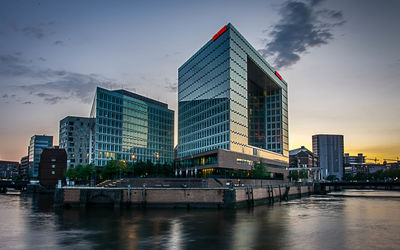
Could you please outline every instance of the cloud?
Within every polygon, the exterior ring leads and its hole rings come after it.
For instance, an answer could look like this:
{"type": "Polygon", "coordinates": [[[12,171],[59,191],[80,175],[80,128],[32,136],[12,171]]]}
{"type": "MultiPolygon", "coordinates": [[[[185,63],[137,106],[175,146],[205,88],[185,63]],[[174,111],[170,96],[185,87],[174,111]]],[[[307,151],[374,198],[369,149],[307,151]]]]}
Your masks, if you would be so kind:
{"type": "Polygon", "coordinates": [[[21,104],[23,104],[27,105],[28,104],[34,104],[30,101],[26,101],[21,104]]]}
{"type": "Polygon", "coordinates": [[[165,79],[166,86],[164,87],[170,92],[176,93],[177,91],[178,86],[177,82],[171,82],[167,79],[165,79]]]}
{"type": "Polygon", "coordinates": [[[311,47],[318,47],[326,44],[333,39],[332,31],[334,27],[339,26],[344,24],[343,14],[341,11],[326,9],[317,9],[323,0],[314,0],[307,2],[303,2],[290,0],[282,5],[279,11],[281,18],[278,24],[274,25],[273,29],[269,33],[271,39],[267,41],[264,48],[259,50],[263,58],[272,57],[276,67],[279,68],[287,67],[294,64],[300,60],[300,55],[306,52],[311,47]]]}
{"type": "Polygon", "coordinates": [[[49,35],[55,34],[55,32],[53,31],[48,31],[48,28],[56,24],[56,21],[51,21],[49,22],[42,23],[35,25],[30,25],[22,27],[18,25],[14,22],[5,22],[6,26],[6,30],[1,31],[2,34],[6,34],[12,32],[16,33],[20,33],[25,36],[33,38],[40,40],[49,35]]]}
{"type": "MultiPolygon", "coordinates": [[[[91,103],[96,87],[99,86],[107,88],[117,88],[121,86],[96,74],[82,74],[73,72],[52,70],[45,70],[49,78],[53,78],[53,80],[35,84],[25,85],[20,85],[17,87],[30,94],[40,98],[48,103],[55,104],[61,101],[71,99],[76,99],[84,103],[91,103]]],[[[39,73],[41,76],[43,73],[39,73]]]]}
{"type": "Polygon", "coordinates": [[[18,30],[24,34],[24,35],[33,37],[38,39],[42,39],[45,35],[45,34],[42,28],[40,27],[39,27],[28,26],[18,30]]]}
{"type": "Polygon", "coordinates": [[[58,40],[53,43],[56,45],[63,45],[64,43],[64,41],[58,40]]]}
{"type": "MultiPolygon", "coordinates": [[[[96,74],[84,74],[62,70],[46,69],[36,67],[31,64],[31,61],[23,59],[22,57],[13,55],[0,55],[0,87],[3,92],[1,96],[11,96],[5,91],[17,91],[18,96],[23,95],[25,100],[27,95],[33,96],[51,104],[55,104],[65,100],[74,99],[84,103],[91,103],[96,87],[99,86],[112,89],[119,88],[131,89],[126,86],[116,83],[115,81],[96,74]],[[26,79],[28,79],[29,84],[16,84],[5,86],[5,82],[27,82],[26,79]]],[[[15,93],[11,97],[15,98],[15,93]]]]}
{"type": "Polygon", "coordinates": [[[31,70],[27,65],[29,62],[23,59],[18,55],[14,54],[15,55],[0,55],[0,76],[14,76],[30,74],[31,70]]]}

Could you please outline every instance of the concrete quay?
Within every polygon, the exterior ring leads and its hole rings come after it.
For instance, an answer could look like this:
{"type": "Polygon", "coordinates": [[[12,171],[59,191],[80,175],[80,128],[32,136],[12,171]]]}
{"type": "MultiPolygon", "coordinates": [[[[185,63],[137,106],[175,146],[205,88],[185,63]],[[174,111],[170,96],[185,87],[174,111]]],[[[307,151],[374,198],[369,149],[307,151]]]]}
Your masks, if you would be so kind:
{"type": "Polygon", "coordinates": [[[249,207],[257,205],[278,202],[310,195],[314,193],[314,185],[310,183],[291,185],[287,184],[271,185],[261,187],[247,186],[242,187],[200,188],[178,188],[136,187],[132,188],[128,187],[111,188],[93,187],[63,187],[55,189],[55,197],[54,201],[56,206],[76,206],[83,207],[109,204],[117,207],[121,206],[140,207],[198,208],[230,208],[249,207]]]}

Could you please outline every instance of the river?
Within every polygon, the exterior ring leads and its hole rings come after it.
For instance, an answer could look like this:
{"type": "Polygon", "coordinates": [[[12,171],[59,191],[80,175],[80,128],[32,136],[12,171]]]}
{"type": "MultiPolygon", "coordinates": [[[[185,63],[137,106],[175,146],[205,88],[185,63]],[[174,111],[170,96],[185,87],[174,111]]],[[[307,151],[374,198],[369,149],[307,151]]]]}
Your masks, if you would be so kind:
{"type": "Polygon", "coordinates": [[[190,209],[135,209],[104,207],[59,209],[52,208],[52,196],[40,195],[29,196],[10,194],[0,195],[0,249],[220,249],[360,249],[400,249],[400,192],[378,191],[365,191],[349,190],[335,195],[315,196],[257,207],[234,210],[190,209]]]}

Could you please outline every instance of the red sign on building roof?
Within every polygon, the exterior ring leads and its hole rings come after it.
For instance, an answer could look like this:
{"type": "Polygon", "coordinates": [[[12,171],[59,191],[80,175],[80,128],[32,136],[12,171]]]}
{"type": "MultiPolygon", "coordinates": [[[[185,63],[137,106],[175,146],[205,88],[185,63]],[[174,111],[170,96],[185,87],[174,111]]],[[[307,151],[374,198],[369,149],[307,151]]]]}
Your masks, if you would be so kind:
{"type": "Polygon", "coordinates": [[[221,29],[213,36],[212,40],[214,41],[227,30],[227,26],[226,25],[221,29]]]}
{"type": "Polygon", "coordinates": [[[282,76],[276,71],[275,70],[275,75],[281,80],[282,80],[282,76]]]}

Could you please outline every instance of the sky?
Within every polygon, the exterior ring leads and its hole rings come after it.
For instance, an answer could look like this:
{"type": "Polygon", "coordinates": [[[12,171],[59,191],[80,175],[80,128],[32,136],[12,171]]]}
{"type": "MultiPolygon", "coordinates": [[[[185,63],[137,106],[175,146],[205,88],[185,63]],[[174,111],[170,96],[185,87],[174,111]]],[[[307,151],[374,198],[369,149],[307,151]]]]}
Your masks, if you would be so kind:
{"type": "Polygon", "coordinates": [[[364,0],[214,1],[118,1],[79,1],[1,0],[0,5],[0,139],[0,159],[18,161],[27,154],[27,148],[31,135],[44,134],[54,136],[54,144],[58,145],[59,120],[67,116],[89,116],[96,85],[110,89],[123,88],[166,103],[177,113],[177,69],[211,38],[224,25],[231,22],[272,66],[278,70],[289,86],[289,148],[294,149],[303,145],[311,150],[311,135],[324,133],[344,135],[344,150],[351,154],[364,153],[368,158],[393,159],[400,156],[400,14],[400,0],[364,0]]]}

